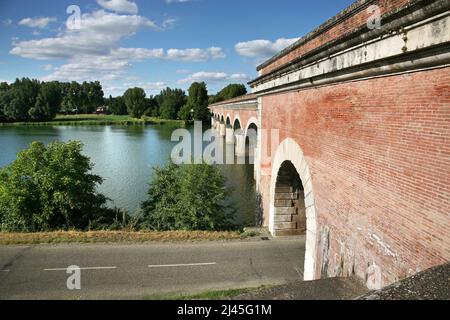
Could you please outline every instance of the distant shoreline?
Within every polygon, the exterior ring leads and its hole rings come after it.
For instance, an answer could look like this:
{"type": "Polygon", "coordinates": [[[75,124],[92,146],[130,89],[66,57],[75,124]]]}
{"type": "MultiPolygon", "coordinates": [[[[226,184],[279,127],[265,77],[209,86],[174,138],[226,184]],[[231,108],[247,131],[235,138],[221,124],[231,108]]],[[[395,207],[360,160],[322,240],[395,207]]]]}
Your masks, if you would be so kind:
{"type": "Polygon", "coordinates": [[[182,120],[177,120],[163,119],[152,117],[144,117],[140,119],[133,118],[129,116],[105,115],[100,115],[84,114],[82,115],[57,115],[54,120],[38,122],[4,122],[0,123],[0,126],[79,126],[102,125],[121,125],[125,126],[134,125],[156,125],[165,124],[180,125],[184,126],[186,123],[182,120]]]}

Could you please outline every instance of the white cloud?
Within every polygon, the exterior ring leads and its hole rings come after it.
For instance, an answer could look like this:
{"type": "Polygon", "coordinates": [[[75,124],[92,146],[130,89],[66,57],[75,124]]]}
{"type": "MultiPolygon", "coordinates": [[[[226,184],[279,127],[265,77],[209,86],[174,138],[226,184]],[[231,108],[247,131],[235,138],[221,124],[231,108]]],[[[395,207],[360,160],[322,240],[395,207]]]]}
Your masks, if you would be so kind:
{"type": "Polygon", "coordinates": [[[14,41],[11,54],[39,60],[66,59],[69,63],[57,69],[50,77],[60,77],[69,80],[83,76],[91,71],[95,75],[104,73],[114,71],[118,72],[128,69],[133,61],[141,61],[145,59],[159,59],[183,61],[206,61],[210,59],[217,59],[225,57],[223,50],[217,47],[212,47],[205,49],[170,49],[166,51],[162,49],[128,48],[119,47],[120,40],[135,34],[142,28],[160,30],[154,22],[144,17],[133,15],[120,15],[99,10],[95,12],[84,14],[82,18],[82,30],[66,30],[56,37],[25,41],[14,41]]]}
{"type": "Polygon", "coordinates": [[[25,18],[21,20],[20,20],[18,24],[22,26],[27,26],[27,27],[44,29],[45,28],[52,22],[56,22],[57,20],[56,18],[52,17],[41,17],[39,18],[25,18]]]}
{"type": "Polygon", "coordinates": [[[48,64],[44,65],[42,67],[45,71],[49,71],[53,70],[54,67],[52,66],[54,65],[48,64]]]}
{"type": "Polygon", "coordinates": [[[137,4],[133,1],[125,0],[97,0],[97,3],[105,9],[119,13],[136,14],[138,13],[138,8],[137,4]]]}
{"type": "Polygon", "coordinates": [[[172,29],[174,27],[177,20],[174,18],[166,18],[162,23],[162,28],[166,30],[168,29],[172,29]]]}
{"type": "Polygon", "coordinates": [[[297,41],[299,38],[288,39],[282,38],[274,42],[267,40],[256,40],[245,42],[240,42],[235,45],[235,49],[238,54],[245,57],[253,58],[259,62],[270,58],[290,45],[297,41]]]}
{"type": "Polygon", "coordinates": [[[81,30],[66,30],[61,34],[56,37],[36,40],[17,42],[13,43],[14,46],[10,53],[24,57],[42,60],[55,59],[68,59],[84,55],[100,55],[108,54],[111,48],[117,47],[120,40],[126,37],[134,35],[139,29],[146,28],[157,30],[158,28],[154,22],[144,17],[133,15],[118,15],[100,10],[95,12],[82,15],[82,26],[81,30]]]}
{"type": "Polygon", "coordinates": [[[250,80],[249,76],[245,74],[230,74],[223,72],[198,72],[178,81],[181,84],[189,84],[195,82],[217,83],[224,82],[228,81],[243,82],[250,80]]]}
{"type": "Polygon", "coordinates": [[[242,73],[238,74],[234,74],[230,75],[229,79],[235,81],[249,81],[250,79],[250,78],[247,74],[243,74],[242,73]]]}
{"type": "Polygon", "coordinates": [[[53,68],[53,73],[43,78],[42,81],[51,81],[55,80],[64,81],[107,80],[117,80],[125,77],[125,72],[132,67],[132,62],[141,61],[148,59],[173,60],[190,61],[201,61],[212,58],[207,54],[209,50],[197,49],[188,49],[184,50],[174,49],[170,49],[166,52],[162,49],[125,48],[111,49],[108,54],[100,55],[96,55],[88,54],[72,57],[69,62],[57,68],[53,68]],[[169,52],[175,51],[179,52],[179,56],[170,55],[169,52]],[[191,54],[192,50],[199,54],[191,54]]]}
{"type": "Polygon", "coordinates": [[[137,87],[142,88],[147,92],[158,92],[166,88],[167,86],[165,82],[160,81],[158,82],[136,82],[124,83],[124,87],[127,88],[137,87]]]}
{"type": "Polygon", "coordinates": [[[222,49],[217,47],[209,47],[211,48],[203,49],[196,48],[194,49],[171,49],[167,50],[166,58],[169,60],[186,61],[196,62],[205,61],[211,59],[218,59],[225,58],[226,56],[222,49]]]}
{"type": "Polygon", "coordinates": [[[2,21],[2,22],[4,26],[8,26],[12,25],[13,21],[10,19],[6,19],[2,21]]]}
{"type": "MultiPolygon", "coordinates": [[[[63,81],[89,81],[98,80],[104,82],[127,79],[126,72],[132,67],[133,63],[151,59],[188,62],[200,62],[217,59],[223,59],[226,55],[220,47],[176,49],[172,48],[167,50],[160,48],[151,49],[147,48],[124,48],[119,45],[122,40],[134,36],[140,29],[148,29],[158,31],[163,30],[152,21],[144,17],[136,15],[123,15],[99,10],[89,13],[82,14],[82,26],[81,30],[64,29],[57,36],[39,39],[22,41],[18,39],[13,39],[13,47],[10,51],[11,54],[25,58],[45,61],[54,60],[65,60],[64,64],[58,66],[46,65],[42,68],[51,73],[40,79],[44,81],[58,80],[63,81]]],[[[151,83],[144,86],[150,90],[155,83],[151,83]]],[[[156,84],[161,85],[158,81],[156,84]]]]}
{"type": "Polygon", "coordinates": [[[135,60],[140,61],[146,59],[162,59],[165,57],[165,53],[163,49],[155,49],[133,48],[118,48],[110,51],[110,58],[114,60],[135,60]]]}

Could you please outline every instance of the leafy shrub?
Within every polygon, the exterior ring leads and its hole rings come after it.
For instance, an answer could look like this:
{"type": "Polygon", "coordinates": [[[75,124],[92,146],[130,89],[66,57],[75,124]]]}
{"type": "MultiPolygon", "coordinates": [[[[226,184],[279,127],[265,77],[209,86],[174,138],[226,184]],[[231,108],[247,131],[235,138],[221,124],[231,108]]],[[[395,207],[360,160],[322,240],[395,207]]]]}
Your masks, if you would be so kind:
{"type": "Polygon", "coordinates": [[[185,165],[179,166],[171,163],[164,167],[154,168],[154,178],[150,184],[148,193],[149,199],[142,204],[144,226],[150,229],[159,231],[176,230],[196,230],[207,231],[228,230],[234,228],[233,223],[235,212],[231,205],[227,204],[227,200],[231,192],[225,185],[225,179],[218,167],[204,164],[200,165],[185,165]]]}
{"type": "Polygon", "coordinates": [[[81,142],[71,142],[67,143],[57,142],[51,143],[47,146],[38,142],[33,142],[29,148],[18,153],[17,158],[12,164],[0,170],[0,230],[5,231],[34,232],[66,229],[86,229],[93,225],[105,226],[114,221],[115,215],[113,211],[106,208],[107,198],[96,191],[96,186],[102,183],[102,178],[90,173],[93,166],[89,158],[81,154],[82,146],[81,142]]]}

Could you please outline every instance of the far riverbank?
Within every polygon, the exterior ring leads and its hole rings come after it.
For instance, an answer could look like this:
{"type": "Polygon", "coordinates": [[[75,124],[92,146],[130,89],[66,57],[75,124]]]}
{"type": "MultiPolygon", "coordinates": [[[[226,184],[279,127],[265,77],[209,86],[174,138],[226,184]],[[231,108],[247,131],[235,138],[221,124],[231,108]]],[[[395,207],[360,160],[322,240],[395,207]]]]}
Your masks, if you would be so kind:
{"type": "Polygon", "coordinates": [[[52,121],[36,122],[12,122],[0,123],[0,126],[22,126],[26,125],[33,126],[71,126],[102,125],[146,125],[165,124],[181,126],[185,126],[187,124],[182,120],[178,120],[164,119],[152,117],[142,117],[140,120],[127,115],[107,115],[85,114],[81,114],[79,115],[57,115],[52,121]]]}

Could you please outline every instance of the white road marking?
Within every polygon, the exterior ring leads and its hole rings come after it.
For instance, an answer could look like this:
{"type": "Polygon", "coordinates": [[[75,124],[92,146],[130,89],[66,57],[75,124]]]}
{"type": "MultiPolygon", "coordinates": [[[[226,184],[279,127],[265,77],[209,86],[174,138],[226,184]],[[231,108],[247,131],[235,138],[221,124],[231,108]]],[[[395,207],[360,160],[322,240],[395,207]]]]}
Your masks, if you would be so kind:
{"type": "MultiPolygon", "coordinates": [[[[117,269],[117,267],[115,266],[111,266],[109,267],[88,267],[80,268],[80,270],[102,270],[113,269],[117,269]]],[[[50,268],[48,269],[44,269],[44,271],[65,271],[69,268],[50,268]]]]}
{"type": "Polygon", "coordinates": [[[214,262],[210,262],[212,263],[199,263],[181,264],[176,264],[158,265],[150,265],[147,267],[152,268],[157,268],[174,267],[182,267],[199,266],[206,266],[215,265],[218,263],[214,262]]]}
{"type": "Polygon", "coordinates": [[[9,272],[11,270],[0,270],[0,272],[9,272]]]}
{"type": "Polygon", "coordinates": [[[302,279],[304,276],[302,272],[296,267],[294,267],[294,269],[298,274],[302,279]]]}

